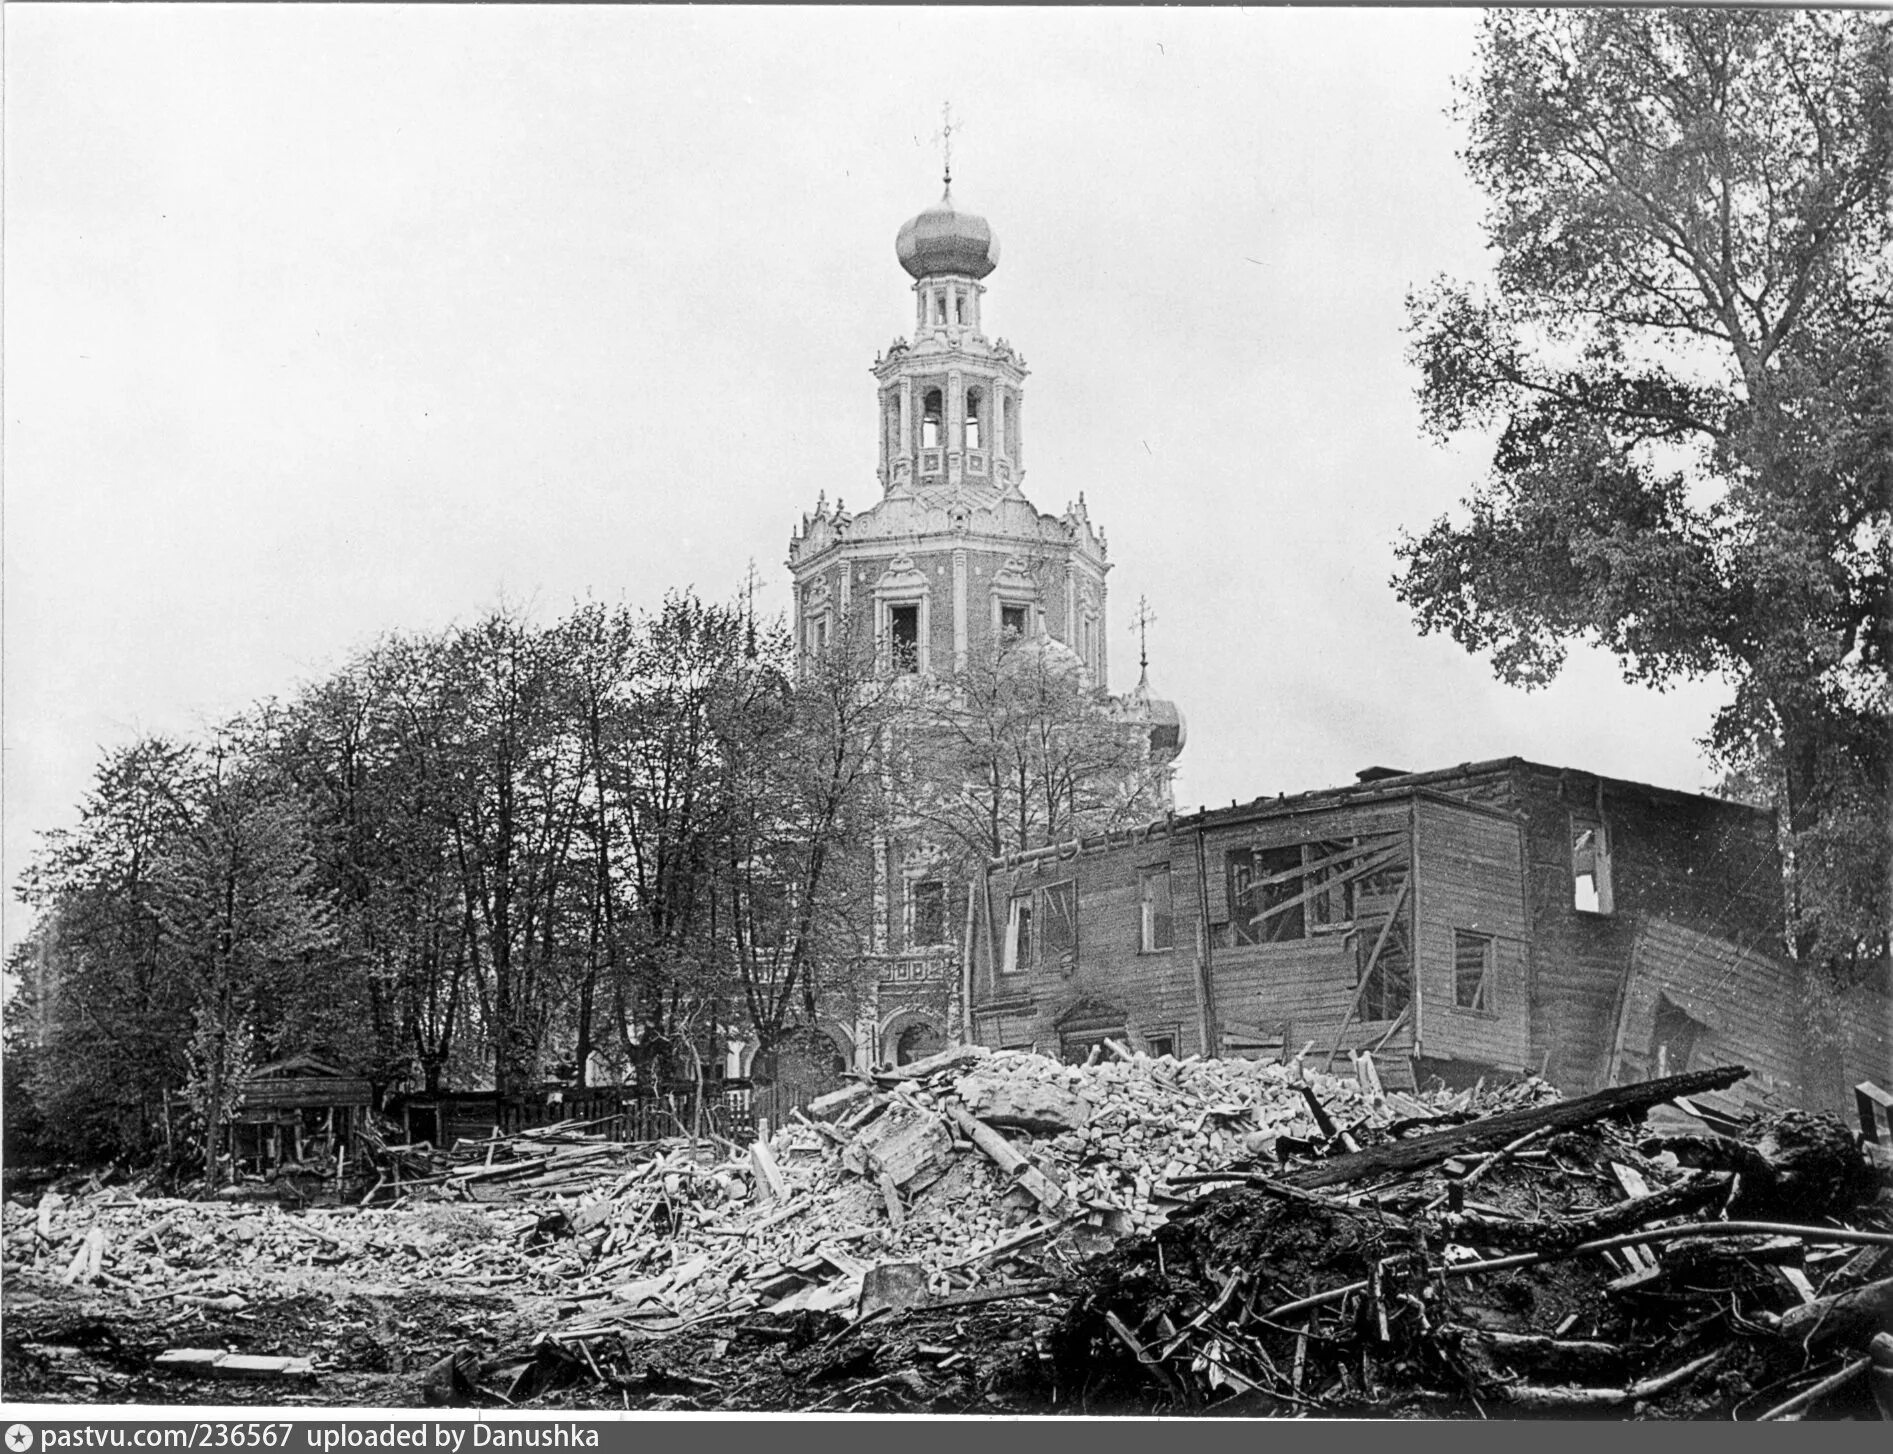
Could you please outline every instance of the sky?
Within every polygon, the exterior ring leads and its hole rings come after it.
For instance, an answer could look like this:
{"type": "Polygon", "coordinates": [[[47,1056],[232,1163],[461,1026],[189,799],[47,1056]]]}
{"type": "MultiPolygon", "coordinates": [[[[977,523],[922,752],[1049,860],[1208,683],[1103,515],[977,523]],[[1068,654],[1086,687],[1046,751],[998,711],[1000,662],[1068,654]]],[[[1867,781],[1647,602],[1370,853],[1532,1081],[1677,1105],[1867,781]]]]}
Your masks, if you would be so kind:
{"type": "MultiPolygon", "coordinates": [[[[1369,764],[1419,770],[1510,754],[1698,792],[1714,779],[1697,743],[1727,689],[1712,681],[1659,692],[1625,684],[1611,659],[1582,645],[1551,689],[1513,690],[1447,638],[1422,638],[1390,587],[1397,539],[1457,507],[1484,470],[1491,441],[1423,439],[1403,334],[1405,293],[1440,273],[1478,281],[1491,267],[1450,107],[1481,22],[1478,10],[791,9],[450,6],[82,6],[5,5],[3,441],[0,463],[0,879],[12,885],[45,830],[71,824],[101,754],[144,733],[193,734],[263,698],[291,695],[388,631],[431,631],[510,602],[551,620],[585,597],[654,607],[673,586],[733,599],[754,561],[764,611],[787,610],[786,542],[820,492],[860,510],[876,498],[874,358],[913,318],[892,242],[901,222],[939,197],[941,103],[953,104],[954,201],[987,217],[1002,242],[983,317],[1028,360],[1025,494],[1053,514],[1081,493],[1109,540],[1112,686],[1136,683],[1135,602],[1149,598],[1151,682],[1189,721],[1176,792],[1180,810],[1343,783],[1369,764]]],[[[0,923],[9,946],[28,925],[10,895],[0,923]]]]}

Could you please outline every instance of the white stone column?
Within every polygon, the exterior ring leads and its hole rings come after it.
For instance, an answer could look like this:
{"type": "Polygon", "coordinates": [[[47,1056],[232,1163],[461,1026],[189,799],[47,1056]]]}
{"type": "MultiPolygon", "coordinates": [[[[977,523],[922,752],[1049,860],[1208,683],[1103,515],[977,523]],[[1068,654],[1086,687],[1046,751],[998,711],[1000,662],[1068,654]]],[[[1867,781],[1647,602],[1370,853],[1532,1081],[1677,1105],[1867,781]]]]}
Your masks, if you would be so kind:
{"type": "Polygon", "coordinates": [[[943,426],[945,437],[944,446],[948,452],[948,477],[951,482],[958,482],[962,473],[964,454],[964,377],[957,369],[948,372],[943,426]]]}
{"type": "Polygon", "coordinates": [[[954,549],[952,558],[953,584],[954,663],[956,672],[965,671],[968,655],[968,560],[964,547],[954,549]]]}
{"type": "Polygon", "coordinates": [[[873,842],[873,909],[874,917],[872,941],[874,950],[877,954],[886,952],[888,944],[888,916],[890,901],[887,865],[888,857],[888,840],[884,834],[876,833],[873,842]]]}
{"type": "Polygon", "coordinates": [[[1005,455],[1005,380],[996,376],[990,390],[989,415],[988,426],[992,436],[989,449],[991,475],[996,481],[1002,478],[1000,461],[1005,455]]]}

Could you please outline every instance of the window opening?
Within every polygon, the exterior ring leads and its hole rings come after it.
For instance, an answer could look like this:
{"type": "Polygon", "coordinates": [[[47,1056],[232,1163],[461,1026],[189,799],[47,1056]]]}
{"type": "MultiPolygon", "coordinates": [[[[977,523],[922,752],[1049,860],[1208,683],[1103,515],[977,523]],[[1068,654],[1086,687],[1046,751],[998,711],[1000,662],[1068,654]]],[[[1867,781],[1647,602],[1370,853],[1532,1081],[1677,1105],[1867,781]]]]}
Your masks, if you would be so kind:
{"type": "Polygon", "coordinates": [[[981,446],[981,434],[980,411],[981,396],[979,390],[968,390],[965,401],[966,415],[964,427],[965,433],[965,448],[977,451],[981,446]]]}
{"type": "Polygon", "coordinates": [[[1077,931],[1074,881],[1067,881],[1046,886],[1042,895],[1043,918],[1041,952],[1045,964],[1068,971],[1075,966],[1077,954],[1077,931]]]}
{"type": "Polygon", "coordinates": [[[889,622],[892,662],[895,671],[902,673],[914,673],[919,671],[919,606],[909,604],[889,607],[889,622]]]}
{"type": "Polygon", "coordinates": [[[922,446],[926,448],[939,448],[940,442],[942,415],[942,393],[937,389],[928,389],[923,396],[922,423],[922,446]]]}
{"type": "Polygon", "coordinates": [[[1027,611],[1024,606],[1008,606],[1001,607],[1001,625],[1002,633],[1010,633],[1021,637],[1025,635],[1027,627],[1027,611]]]}
{"type": "Polygon", "coordinates": [[[1003,972],[1009,974],[1022,973],[1031,966],[1033,951],[1033,912],[1031,895],[1025,894],[1014,898],[1011,902],[1008,921],[1003,972]]]}
{"type": "Polygon", "coordinates": [[[1171,875],[1168,865],[1143,870],[1141,876],[1141,948],[1144,953],[1174,948],[1174,930],[1171,875]]]}
{"type": "Polygon", "coordinates": [[[934,946],[946,941],[946,908],[944,883],[939,880],[921,880],[912,883],[910,889],[912,916],[910,932],[910,947],[934,946]]]}
{"type": "Polygon", "coordinates": [[[1232,927],[1238,945],[1294,941],[1306,937],[1306,902],[1303,898],[1302,845],[1233,851],[1229,856],[1229,886],[1232,927]]]}
{"type": "Polygon", "coordinates": [[[910,1025],[901,1032],[896,1043],[896,1064],[907,1065],[937,1053],[945,1047],[941,1035],[933,1026],[923,1022],[910,1025]]]}
{"type": "Polygon", "coordinates": [[[1153,1059],[1168,1055],[1174,1056],[1176,1049],[1176,1038],[1173,1033],[1145,1036],[1149,1054],[1153,1059]]]}
{"type": "Polygon", "coordinates": [[[1609,852],[1605,826],[1597,817],[1573,814],[1571,821],[1571,868],[1573,884],[1573,907],[1580,912],[1607,914],[1612,912],[1609,852]]]}
{"type": "Polygon", "coordinates": [[[966,324],[965,307],[965,296],[956,293],[954,297],[954,311],[956,324],[962,325],[966,324]]]}
{"type": "Polygon", "coordinates": [[[1666,995],[1660,995],[1653,1018],[1649,1073],[1655,1078],[1684,1073],[1692,1067],[1699,1043],[1710,1035],[1709,1027],[1686,1012],[1666,995]]]}
{"type": "Polygon", "coordinates": [[[1353,860],[1357,859],[1358,840],[1325,840],[1304,845],[1304,862],[1307,868],[1306,887],[1310,895],[1307,901],[1307,917],[1313,933],[1350,926],[1353,919],[1353,880],[1347,876],[1353,860]]]}
{"type": "Polygon", "coordinates": [[[1493,979],[1493,938],[1456,929],[1454,935],[1454,969],[1455,1005],[1461,1008],[1490,1013],[1496,1009],[1493,979]]]}

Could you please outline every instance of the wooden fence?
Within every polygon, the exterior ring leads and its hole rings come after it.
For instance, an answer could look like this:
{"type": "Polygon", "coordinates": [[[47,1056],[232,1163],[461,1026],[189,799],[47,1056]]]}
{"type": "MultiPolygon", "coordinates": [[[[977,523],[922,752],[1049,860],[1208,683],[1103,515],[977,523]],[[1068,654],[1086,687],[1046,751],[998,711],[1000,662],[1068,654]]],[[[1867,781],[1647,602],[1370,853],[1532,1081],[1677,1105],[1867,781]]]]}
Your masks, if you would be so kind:
{"type": "Polygon", "coordinates": [[[490,1092],[448,1092],[410,1099],[402,1114],[409,1139],[428,1139],[445,1148],[458,1140],[484,1140],[497,1131],[504,1136],[566,1121],[587,1123],[588,1132],[627,1142],[652,1141],[702,1132],[744,1143],[754,1136],[754,1114],[749,1086],[707,1085],[699,1118],[694,1085],[640,1093],[621,1087],[606,1087],[509,1097],[490,1092]]]}

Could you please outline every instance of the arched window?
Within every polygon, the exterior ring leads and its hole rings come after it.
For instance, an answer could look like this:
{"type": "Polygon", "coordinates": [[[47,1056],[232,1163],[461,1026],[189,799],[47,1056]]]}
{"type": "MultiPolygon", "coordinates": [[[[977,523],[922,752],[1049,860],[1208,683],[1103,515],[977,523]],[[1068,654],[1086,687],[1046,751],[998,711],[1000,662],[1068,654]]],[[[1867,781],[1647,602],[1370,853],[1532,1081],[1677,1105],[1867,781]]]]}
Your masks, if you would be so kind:
{"type": "Polygon", "coordinates": [[[943,408],[943,399],[940,389],[928,389],[924,395],[922,415],[922,448],[938,448],[940,444],[943,408]]]}
{"type": "Polygon", "coordinates": [[[944,325],[946,321],[946,304],[944,291],[936,291],[934,295],[934,320],[936,324],[944,325]]]}
{"type": "Polygon", "coordinates": [[[964,426],[965,436],[965,449],[976,450],[981,448],[981,408],[982,398],[981,391],[975,388],[967,390],[965,402],[966,417],[964,426]]]}

